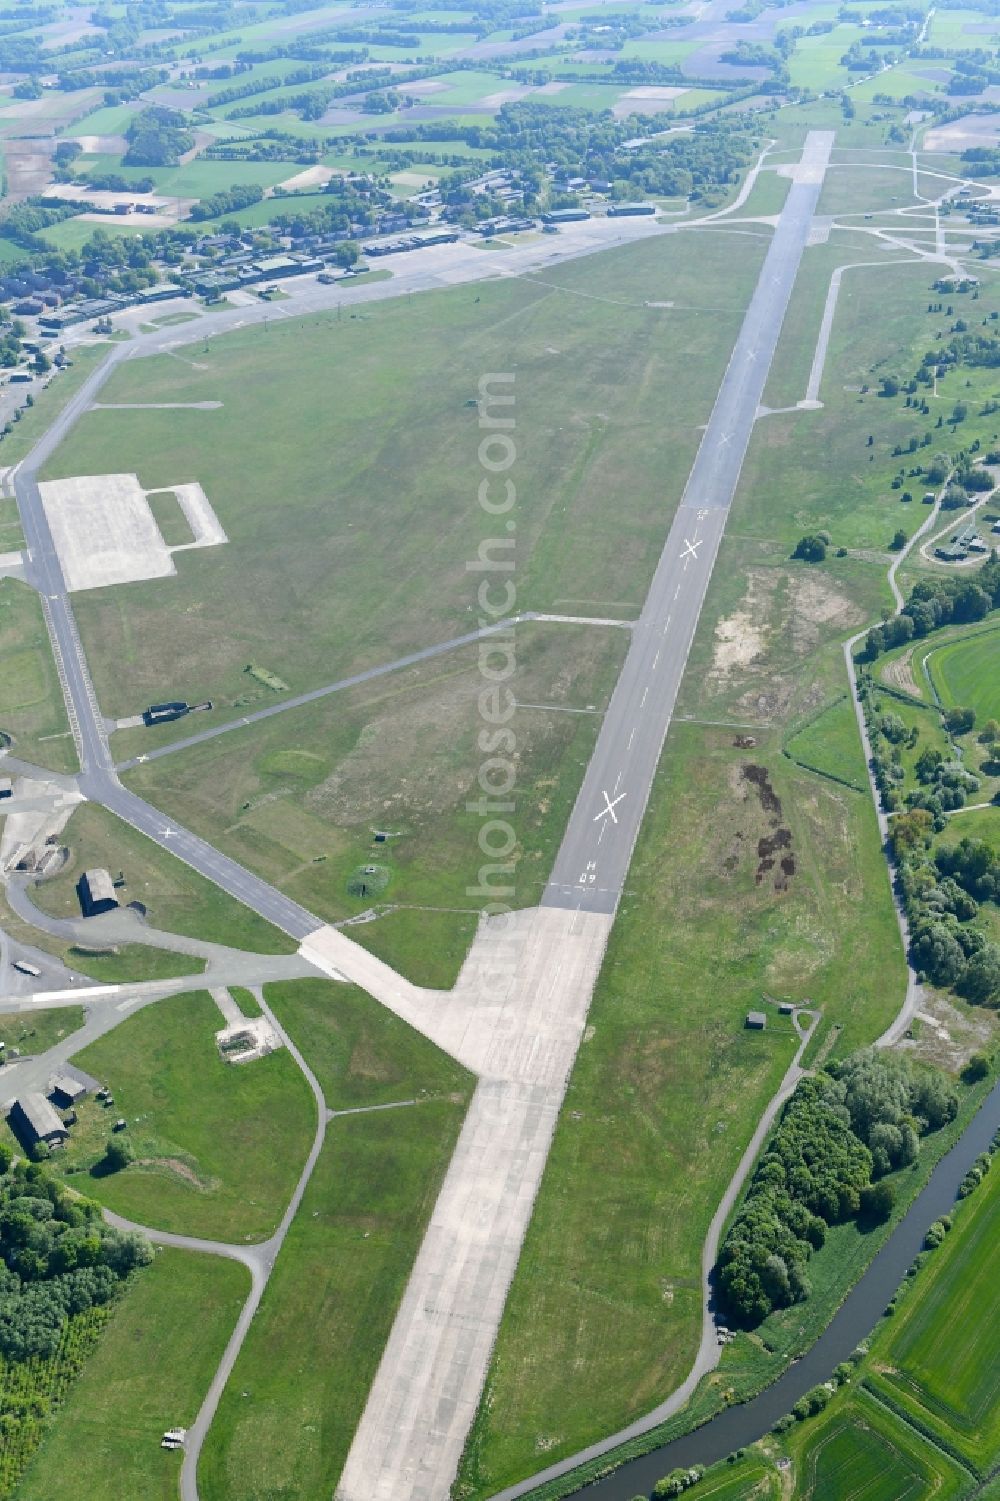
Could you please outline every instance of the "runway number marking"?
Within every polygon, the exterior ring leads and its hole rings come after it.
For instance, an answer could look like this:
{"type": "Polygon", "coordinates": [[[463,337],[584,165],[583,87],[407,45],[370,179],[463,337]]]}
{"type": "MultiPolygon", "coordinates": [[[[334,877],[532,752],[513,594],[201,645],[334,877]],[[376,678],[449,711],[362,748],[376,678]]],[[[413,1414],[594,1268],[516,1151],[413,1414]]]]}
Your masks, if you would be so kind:
{"type": "Polygon", "coordinates": [[[615,806],[627,795],[623,792],[612,800],[606,790],[602,790],[602,795],[605,801],[605,807],[600,810],[593,820],[595,823],[605,818],[610,815],[612,821],[617,825],[618,819],[614,811],[615,806]]]}
{"type": "Polygon", "coordinates": [[[578,884],[583,885],[594,884],[596,881],[596,862],[592,861],[587,864],[584,871],[579,878],[578,884]]]}

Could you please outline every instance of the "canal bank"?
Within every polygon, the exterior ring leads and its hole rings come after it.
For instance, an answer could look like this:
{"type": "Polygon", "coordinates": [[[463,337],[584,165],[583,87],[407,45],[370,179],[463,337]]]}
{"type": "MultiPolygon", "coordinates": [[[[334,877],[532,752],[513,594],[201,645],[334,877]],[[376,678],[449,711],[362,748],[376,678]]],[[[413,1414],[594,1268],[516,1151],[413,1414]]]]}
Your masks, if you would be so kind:
{"type": "MultiPolygon", "coordinates": [[[[650,1492],[660,1478],[675,1468],[713,1464],[765,1436],[805,1393],[830,1378],[834,1370],[875,1327],[920,1250],[930,1223],[953,1210],[961,1181],[978,1155],[987,1150],[1000,1125],[1000,1085],[997,1081],[953,1147],[939,1160],[926,1184],[815,1344],[771,1385],[750,1401],[725,1409],[702,1426],[620,1466],[614,1473],[583,1487],[578,1493],[585,1501],[627,1501],[650,1492]]],[[[528,1498],[535,1493],[525,1485],[502,1492],[492,1501],[512,1501],[515,1494],[528,1498]]]]}

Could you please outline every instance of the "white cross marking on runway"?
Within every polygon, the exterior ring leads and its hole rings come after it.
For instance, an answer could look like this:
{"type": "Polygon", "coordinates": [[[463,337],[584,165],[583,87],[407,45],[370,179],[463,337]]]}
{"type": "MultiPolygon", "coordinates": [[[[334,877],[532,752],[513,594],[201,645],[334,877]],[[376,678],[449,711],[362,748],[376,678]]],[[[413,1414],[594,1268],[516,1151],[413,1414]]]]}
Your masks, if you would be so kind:
{"type": "Polygon", "coordinates": [[[593,821],[597,822],[610,814],[612,821],[617,824],[618,820],[613,808],[627,795],[623,792],[612,800],[609,796],[606,790],[602,790],[602,796],[604,797],[606,806],[594,817],[593,821]]]}
{"type": "Polygon", "coordinates": [[[689,541],[685,536],[685,546],[680,556],[683,560],[690,556],[697,560],[697,550],[703,540],[696,537],[693,541],[689,541]]]}
{"type": "Polygon", "coordinates": [[[731,440],[732,435],[727,433],[722,436],[719,440],[719,447],[727,445],[731,440]]]}

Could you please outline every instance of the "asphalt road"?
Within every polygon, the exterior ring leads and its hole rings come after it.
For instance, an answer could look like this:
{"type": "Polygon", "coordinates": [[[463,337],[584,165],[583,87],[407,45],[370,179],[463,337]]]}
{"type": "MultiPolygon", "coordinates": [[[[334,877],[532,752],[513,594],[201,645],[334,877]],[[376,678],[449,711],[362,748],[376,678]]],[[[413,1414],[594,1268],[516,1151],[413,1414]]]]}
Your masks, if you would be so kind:
{"type": "Polygon", "coordinates": [[[813,131],[807,138],[804,150],[660,560],[543,897],[543,905],[613,913],[617,907],[708,586],[821,188],[834,133],[813,131]]]}

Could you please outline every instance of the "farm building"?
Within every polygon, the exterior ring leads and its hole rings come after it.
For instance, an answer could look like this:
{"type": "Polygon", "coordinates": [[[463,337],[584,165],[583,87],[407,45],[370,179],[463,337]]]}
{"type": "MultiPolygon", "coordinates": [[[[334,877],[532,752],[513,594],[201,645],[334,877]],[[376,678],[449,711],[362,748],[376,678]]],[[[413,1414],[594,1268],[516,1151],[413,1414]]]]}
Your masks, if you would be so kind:
{"type": "Polygon", "coordinates": [[[763,1030],[766,1026],[766,1017],[764,1013],[757,1011],[751,1011],[747,1013],[745,1027],[752,1029],[763,1030]]]}
{"type": "Polygon", "coordinates": [[[640,202],[636,203],[625,203],[612,205],[608,210],[608,217],[655,215],[656,207],[653,203],[640,202]]]}
{"type": "Polygon", "coordinates": [[[15,1100],[10,1112],[14,1128],[31,1142],[40,1141],[52,1145],[61,1143],[67,1139],[69,1133],[51,1103],[41,1093],[29,1093],[15,1100]]]}
{"type": "Polygon", "coordinates": [[[117,908],[119,905],[112,880],[108,870],[101,868],[84,871],[80,878],[78,888],[81,908],[85,917],[96,915],[117,908]]]}

